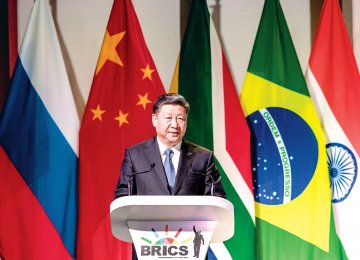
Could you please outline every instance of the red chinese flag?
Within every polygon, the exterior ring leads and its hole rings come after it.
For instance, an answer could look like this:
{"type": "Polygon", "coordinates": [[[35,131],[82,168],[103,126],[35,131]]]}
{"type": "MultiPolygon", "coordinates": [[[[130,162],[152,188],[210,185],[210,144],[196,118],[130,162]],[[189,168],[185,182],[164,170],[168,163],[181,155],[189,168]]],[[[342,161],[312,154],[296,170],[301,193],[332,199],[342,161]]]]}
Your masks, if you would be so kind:
{"type": "Polygon", "coordinates": [[[112,9],[102,45],[88,101],[86,107],[80,131],[80,146],[79,159],[80,163],[79,184],[79,209],[77,259],[131,259],[131,244],[121,242],[112,236],[111,230],[109,209],[114,197],[114,190],[120,175],[120,170],[125,148],[155,135],[155,131],[151,122],[152,106],[158,96],[165,93],[164,89],[151,56],[144,40],[138,20],[132,4],[130,0],[115,0],[112,9]]]}

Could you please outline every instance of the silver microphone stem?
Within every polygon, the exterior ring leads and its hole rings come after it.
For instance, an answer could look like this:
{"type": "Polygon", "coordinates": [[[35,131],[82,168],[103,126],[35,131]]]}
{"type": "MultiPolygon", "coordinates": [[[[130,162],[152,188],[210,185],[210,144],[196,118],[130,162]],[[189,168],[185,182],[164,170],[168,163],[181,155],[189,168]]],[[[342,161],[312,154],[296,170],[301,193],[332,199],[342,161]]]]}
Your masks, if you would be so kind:
{"type": "Polygon", "coordinates": [[[128,182],[128,196],[130,196],[132,195],[131,192],[132,194],[131,189],[132,188],[131,181],[132,181],[131,178],[132,180],[131,176],[128,182]]]}

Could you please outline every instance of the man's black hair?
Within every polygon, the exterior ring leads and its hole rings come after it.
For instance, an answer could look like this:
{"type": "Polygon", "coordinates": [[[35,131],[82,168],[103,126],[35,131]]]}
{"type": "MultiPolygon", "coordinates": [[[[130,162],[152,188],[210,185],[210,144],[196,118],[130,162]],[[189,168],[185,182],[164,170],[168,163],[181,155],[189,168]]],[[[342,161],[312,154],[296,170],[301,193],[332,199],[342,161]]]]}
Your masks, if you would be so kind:
{"type": "Polygon", "coordinates": [[[177,105],[181,106],[185,109],[187,114],[190,110],[190,106],[183,96],[176,93],[169,93],[159,96],[153,106],[153,113],[156,114],[158,114],[157,113],[163,105],[177,105]]]}

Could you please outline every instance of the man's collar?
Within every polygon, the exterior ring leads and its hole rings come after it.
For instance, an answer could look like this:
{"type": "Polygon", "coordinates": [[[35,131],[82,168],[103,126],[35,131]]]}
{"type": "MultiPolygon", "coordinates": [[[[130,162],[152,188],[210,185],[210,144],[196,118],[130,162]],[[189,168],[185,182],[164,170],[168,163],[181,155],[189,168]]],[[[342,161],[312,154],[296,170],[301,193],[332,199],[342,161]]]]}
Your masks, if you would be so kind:
{"type": "Polygon", "coordinates": [[[168,148],[170,148],[179,152],[180,152],[182,143],[182,139],[179,143],[172,147],[167,147],[157,136],[156,138],[159,146],[160,154],[164,154],[165,150],[168,148]]]}

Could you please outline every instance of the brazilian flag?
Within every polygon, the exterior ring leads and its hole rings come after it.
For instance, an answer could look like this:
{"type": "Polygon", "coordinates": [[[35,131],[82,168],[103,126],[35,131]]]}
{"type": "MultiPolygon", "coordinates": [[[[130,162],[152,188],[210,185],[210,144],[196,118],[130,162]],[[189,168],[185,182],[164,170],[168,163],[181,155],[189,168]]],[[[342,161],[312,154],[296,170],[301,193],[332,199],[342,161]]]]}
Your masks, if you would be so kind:
{"type": "Polygon", "coordinates": [[[257,258],[279,260],[284,259],[346,259],[345,253],[336,234],[332,214],[330,186],[326,158],[325,141],[325,136],[306,85],[279,0],[265,0],[264,7],[243,87],[241,94],[241,101],[246,118],[251,131],[251,152],[255,205],[257,258]]]}

